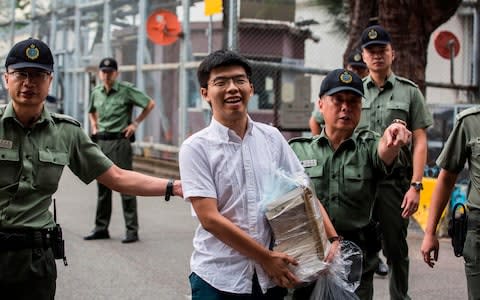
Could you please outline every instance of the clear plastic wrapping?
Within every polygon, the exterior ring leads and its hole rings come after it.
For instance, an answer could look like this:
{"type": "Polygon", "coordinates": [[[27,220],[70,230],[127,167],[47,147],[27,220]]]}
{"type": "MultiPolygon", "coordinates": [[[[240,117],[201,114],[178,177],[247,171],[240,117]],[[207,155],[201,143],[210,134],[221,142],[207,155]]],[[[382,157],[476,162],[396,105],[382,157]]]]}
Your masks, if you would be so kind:
{"type": "Polygon", "coordinates": [[[362,250],[354,243],[350,241],[341,241],[340,246],[340,251],[337,252],[333,260],[320,275],[316,281],[315,286],[309,300],[335,300],[339,299],[348,300],[355,300],[359,299],[357,295],[354,292],[360,283],[362,272],[362,250]]]}
{"type": "Polygon", "coordinates": [[[335,254],[334,258],[329,264],[324,260],[327,255],[331,245],[327,238],[319,203],[310,179],[304,174],[288,174],[280,170],[275,170],[270,176],[266,182],[265,192],[260,206],[273,231],[275,241],[273,250],[285,253],[295,258],[298,262],[297,266],[290,265],[291,271],[305,284],[315,282],[315,287],[310,299],[359,299],[354,293],[355,289],[359,286],[362,272],[362,250],[351,241],[341,241],[339,249],[335,254]]]}
{"type": "Polygon", "coordinates": [[[289,177],[288,175],[281,172],[277,172],[271,182],[269,182],[262,206],[265,215],[272,229],[275,240],[274,250],[285,253],[295,258],[298,262],[298,266],[291,266],[293,272],[301,281],[307,283],[316,280],[320,272],[325,269],[326,264],[324,261],[329,246],[318,201],[315,195],[308,184],[309,179],[302,175],[289,177]]]}

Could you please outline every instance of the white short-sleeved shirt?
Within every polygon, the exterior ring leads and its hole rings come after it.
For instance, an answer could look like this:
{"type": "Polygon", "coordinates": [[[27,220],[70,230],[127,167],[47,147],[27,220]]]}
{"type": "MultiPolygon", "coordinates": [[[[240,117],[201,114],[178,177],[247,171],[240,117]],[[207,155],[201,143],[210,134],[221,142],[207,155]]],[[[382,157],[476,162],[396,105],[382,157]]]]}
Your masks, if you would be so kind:
{"type": "MultiPolygon", "coordinates": [[[[261,244],[268,248],[271,241],[271,229],[259,207],[267,175],[274,169],[281,169],[292,174],[303,172],[303,168],[281,133],[274,127],[248,119],[248,128],[243,140],[234,132],[212,118],[211,124],[184,141],[180,151],[179,162],[184,197],[188,202],[190,197],[207,197],[216,199],[219,212],[261,244]]],[[[191,257],[191,270],[215,288],[223,291],[240,294],[251,293],[253,276],[255,269],[263,291],[275,285],[258,264],[225,244],[199,225],[193,240],[194,251],[191,257]]]]}

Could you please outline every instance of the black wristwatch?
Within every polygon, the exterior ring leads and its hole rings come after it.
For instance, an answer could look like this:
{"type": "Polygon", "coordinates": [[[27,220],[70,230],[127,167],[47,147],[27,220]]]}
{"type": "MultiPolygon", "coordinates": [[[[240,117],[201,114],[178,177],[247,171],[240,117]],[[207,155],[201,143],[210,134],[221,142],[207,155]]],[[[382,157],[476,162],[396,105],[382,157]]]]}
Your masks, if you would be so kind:
{"type": "Polygon", "coordinates": [[[412,182],[411,185],[417,192],[421,192],[419,191],[423,190],[423,186],[422,182],[412,182]]]}
{"type": "Polygon", "coordinates": [[[165,201],[169,201],[171,196],[174,196],[173,191],[174,179],[169,179],[169,180],[166,187],[165,197],[165,201]]]}

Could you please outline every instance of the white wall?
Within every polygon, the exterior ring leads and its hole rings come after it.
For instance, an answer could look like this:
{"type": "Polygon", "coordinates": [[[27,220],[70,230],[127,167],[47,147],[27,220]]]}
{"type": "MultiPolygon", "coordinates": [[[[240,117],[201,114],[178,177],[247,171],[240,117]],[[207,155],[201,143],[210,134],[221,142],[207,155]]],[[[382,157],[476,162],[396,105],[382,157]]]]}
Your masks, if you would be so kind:
{"type": "MultiPolygon", "coordinates": [[[[434,44],[435,39],[441,31],[448,31],[454,34],[460,42],[460,52],[454,59],[454,72],[453,81],[457,84],[467,85],[471,84],[472,56],[472,51],[471,47],[472,43],[473,35],[470,28],[471,18],[457,15],[456,13],[450,20],[439,27],[432,35],[429,44],[427,58],[426,79],[428,82],[443,83],[450,83],[451,77],[451,67],[450,60],[441,57],[435,49],[434,44]]],[[[438,88],[428,87],[426,94],[427,102],[432,103],[446,104],[463,103],[467,102],[467,93],[451,89],[438,88]]]]}

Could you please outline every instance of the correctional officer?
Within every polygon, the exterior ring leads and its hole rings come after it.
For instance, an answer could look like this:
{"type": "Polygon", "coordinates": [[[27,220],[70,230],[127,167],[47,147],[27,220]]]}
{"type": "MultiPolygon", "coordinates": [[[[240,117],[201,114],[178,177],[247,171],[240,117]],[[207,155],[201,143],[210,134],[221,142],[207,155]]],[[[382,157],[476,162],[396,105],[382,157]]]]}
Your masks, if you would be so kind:
{"type": "MultiPolygon", "coordinates": [[[[106,57],[100,61],[98,73],[102,83],[94,88],[91,94],[89,108],[89,117],[91,125],[92,135],[104,153],[116,164],[124,169],[132,170],[133,156],[130,142],[134,140],[134,134],[139,125],[154,108],[154,101],[130,83],[117,81],[118,73],[118,65],[115,59],[106,57]],[[132,110],[134,106],[142,107],[142,111],[132,122],[132,110]]],[[[112,209],[112,190],[98,182],[98,193],[97,206],[94,230],[84,238],[85,240],[106,239],[110,238],[108,230],[112,209]]],[[[122,243],[131,243],[138,241],[138,218],[136,196],[121,193],[123,213],[126,227],[126,236],[122,243]]]]}
{"type": "Polygon", "coordinates": [[[0,108],[0,299],[54,299],[56,287],[56,267],[52,247],[58,246],[56,239],[60,237],[55,233],[56,224],[49,209],[53,195],[56,191],[64,167],[68,166],[83,182],[88,183],[95,179],[112,189],[125,193],[149,196],[171,194],[182,195],[180,181],[173,183],[165,179],[156,178],[121,169],[111,162],[83,131],[77,121],[68,116],[49,112],[44,105],[52,79],[54,60],[49,47],[40,40],[30,38],[14,45],[6,57],[4,78],[11,100],[6,107],[0,108]]]}
{"type": "MultiPolygon", "coordinates": [[[[346,69],[355,73],[362,78],[368,75],[368,69],[362,58],[360,49],[354,49],[348,57],[347,62],[346,69]]],[[[309,125],[312,135],[318,135],[321,131],[321,127],[324,122],[323,118],[315,104],[310,120],[309,121],[309,125]]]]}
{"type": "Polygon", "coordinates": [[[436,162],[441,169],[432,195],[425,234],[421,248],[421,252],[425,262],[432,268],[438,259],[439,243],[436,234],[436,229],[443,210],[449,202],[451,193],[455,185],[458,174],[463,170],[466,162],[468,162],[469,181],[468,194],[466,205],[468,209],[468,228],[463,253],[469,300],[480,299],[480,265],[477,258],[480,253],[480,246],[478,242],[480,238],[480,133],[479,129],[480,119],[480,107],[477,106],[463,111],[457,116],[456,124],[436,162]]]}
{"type": "Polygon", "coordinates": [[[391,69],[395,54],[391,44],[390,34],[378,24],[367,28],[363,32],[361,38],[363,59],[369,69],[369,76],[363,79],[365,96],[359,128],[367,128],[382,134],[386,127],[393,122],[400,122],[405,123],[408,129],[412,131],[412,143],[410,147],[405,147],[405,167],[395,169],[391,175],[379,184],[375,209],[375,218],[379,220],[383,239],[383,250],[389,266],[389,287],[391,299],[411,299],[408,295],[409,259],[408,257],[407,232],[409,217],[417,211],[418,207],[424,169],[427,153],[427,139],[426,130],[433,122],[422,94],[416,85],[409,80],[395,75],[391,69]]]}
{"type": "MultiPolygon", "coordinates": [[[[385,131],[381,138],[377,133],[368,130],[354,131],[360,119],[362,108],[363,85],[361,78],[349,70],[337,69],[329,73],[322,82],[319,95],[318,106],[325,120],[325,126],[320,135],[307,138],[296,138],[289,141],[290,145],[301,161],[307,173],[312,180],[318,198],[325,208],[338,234],[349,240],[354,242],[362,249],[364,261],[360,285],[355,292],[361,299],[373,299],[373,275],[378,263],[377,253],[380,248],[378,237],[372,218],[372,213],[378,179],[388,173],[396,159],[401,147],[409,142],[411,134],[402,123],[392,123],[385,131]]],[[[312,286],[305,288],[297,289],[294,294],[295,299],[309,299],[312,286]]]]}

